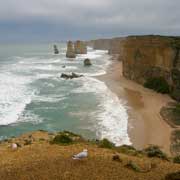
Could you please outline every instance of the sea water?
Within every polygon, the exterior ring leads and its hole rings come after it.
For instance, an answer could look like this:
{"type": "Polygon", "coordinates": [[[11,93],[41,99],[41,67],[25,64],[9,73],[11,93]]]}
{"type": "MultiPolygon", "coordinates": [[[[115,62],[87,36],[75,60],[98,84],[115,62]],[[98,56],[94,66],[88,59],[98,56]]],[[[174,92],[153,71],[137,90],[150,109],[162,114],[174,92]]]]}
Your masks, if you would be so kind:
{"type": "Polygon", "coordinates": [[[53,54],[53,44],[10,44],[0,45],[0,139],[8,138],[14,136],[27,132],[41,129],[51,131],[57,131],[68,130],[82,135],[87,138],[99,138],[97,139],[107,138],[112,141],[117,145],[126,144],[130,143],[128,135],[128,115],[125,101],[120,99],[113,93],[108,88],[105,83],[95,78],[99,75],[106,74],[106,71],[111,62],[107,51],[88,49],[87,55],[78,55],[75,60],[66,58],[66,44],[58,43],[60,54],[56,55],[53,54]],[[60,78],[61,73],[70,73],[73,72],[82,74],[83,77],[67,80],[60,78]],[[84,58],[90,58],[93,65],[89,67],[84,67],[83,62],[84,58]]]}

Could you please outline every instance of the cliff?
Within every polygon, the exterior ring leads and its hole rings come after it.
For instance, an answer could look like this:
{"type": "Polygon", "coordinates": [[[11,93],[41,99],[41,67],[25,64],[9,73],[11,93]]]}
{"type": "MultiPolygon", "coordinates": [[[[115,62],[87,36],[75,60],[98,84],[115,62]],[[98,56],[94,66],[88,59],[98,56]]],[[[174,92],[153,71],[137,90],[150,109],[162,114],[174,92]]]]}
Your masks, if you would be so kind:
{"type": "Polygon", "coordinates": [[[110,47],[111,39],[96,39],[98,40],[93,40],[86,42],[88,46],[90,46],[94,48],[92,49],[99,50],[108,50],[110,47]]]}
{"type": "Polygon", "coordinates": [[[144,84],[148,78],[155,77],[163,77],[168,83],[170,88],[170,92],[174,98],[180,101],[180,38],[178,37],[151,36],[131,36],[127,37],[123,45],[123,75],[128,79],[133,80],[141,84],[144,84]]]}
{"type": "Polygon", "coordinates": [[[76,56],[73,42],[72,41],[68,41],[67,45],[67,49],[66,56],[68,58],[75,58],[76,56]]]}
{"type": "Polygon", "coordinates": [[[86,44],[82,41],[78,41],[80,40],[76,41],[74,44],[75,52],[77,54],[87,54],[87,49],[86,44]]]}
{"type": "MultiPolygon", "coordinates": [[[[117,37],[119,38],[105,39],[101,39],[93,40],[86,42],[87,45],[93,47],[93,49],[104,50],[108,50],[108,53],[111,54],[118,54],[122,55],[123,53],[123,44],[126,38],[122,37],[117,37]]],[[[122,57],[121,55],[121,57],[120,60],[122,57]]]]}

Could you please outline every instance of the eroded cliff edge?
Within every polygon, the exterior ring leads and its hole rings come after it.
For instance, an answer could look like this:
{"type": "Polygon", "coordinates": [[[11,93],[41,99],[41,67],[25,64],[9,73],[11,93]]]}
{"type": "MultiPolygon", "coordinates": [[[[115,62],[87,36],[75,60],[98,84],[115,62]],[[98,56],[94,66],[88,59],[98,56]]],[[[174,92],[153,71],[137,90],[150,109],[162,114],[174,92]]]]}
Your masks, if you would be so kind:
{"type": "Polygon", "coordinates": [[[180,101],[180,37],[161,36],[153,35],[147,35],[145,36],[133,36],[123,37],[108,39],[101,39],[88,41],[87,44],[91,46],[95,49],[108,50],[109,54],[118,54],[119,56],[118,60],[122,60],[123,64],[123,74],[126,78],[137,82],[143,85],[148,78],[155,77],[163,77],[167,82],[170,88],[170,93],[173,98],[180,101]]]}
{"type": "Polygon", "coordinates": [[[178,37],[151,36],[131,36],[126,38],[123,47],[123,75],[128,79],[136,81],[137,83],[144,84],[148,78],[157,77],[163,77],[167,81],[170,88],[170,93],[176,100],[180,101],[180,38],[178,37]]]}

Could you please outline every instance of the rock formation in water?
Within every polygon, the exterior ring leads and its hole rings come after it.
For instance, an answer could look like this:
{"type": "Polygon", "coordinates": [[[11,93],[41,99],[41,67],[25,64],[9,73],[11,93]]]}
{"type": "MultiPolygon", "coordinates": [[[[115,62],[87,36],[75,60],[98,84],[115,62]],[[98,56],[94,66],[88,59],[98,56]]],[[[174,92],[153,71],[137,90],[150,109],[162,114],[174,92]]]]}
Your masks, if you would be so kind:
{"type": "Polygon", "coordinates": [[[57,45],[52,46],[54,47],[54,54],[59,54],[59,49],[58,51],[57,45]]]}
{"type": "Polygon", "coordinates": [[[79,41],[76,41],[74,45],[76,55],[77,54],[87,54],[87,48],[85,42],[81,41],[77,40],[79,41]]]}
{"type": "Polygon", "coordinates": [[[66,56],[68,58],[75,58],[76,56],[73,43],[72,41],[68,41],[67,45],[67,49],[66,56]]]}
{"type": "Polygon", "coordinates": [[[84,66],[91,66],[92,64],[90,59],[86,58],[84,61],[84,66]]]}
{"type": "Polygon", "coordinates": [[[135,81],[141,84],[144,84],[148,78],[154,78],[163,77],[167,81],[170,88],[170,93],[176,100],[180,101],[180,38],[178,37],[151,36],[131,36],[126,39],[124,44],[123,51],[123,75],[127,78],[135,81]]]}
{"type": "Polygon", "coordinates": [[[61,78],[67,79],[71,79],[76,78],[83,77],[83,75],[79,75],[75,73],[69,74],[62,73],[61,76],[61,78]]]}

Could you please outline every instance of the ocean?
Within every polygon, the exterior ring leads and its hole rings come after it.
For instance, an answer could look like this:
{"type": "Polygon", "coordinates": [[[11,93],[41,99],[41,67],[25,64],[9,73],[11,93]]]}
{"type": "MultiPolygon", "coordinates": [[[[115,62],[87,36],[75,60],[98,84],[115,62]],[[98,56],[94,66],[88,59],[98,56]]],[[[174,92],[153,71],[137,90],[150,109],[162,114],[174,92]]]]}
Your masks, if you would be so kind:
{"type": "Polygon", "coordinates": [[[8,138],[13,136],[17,136],[23,133],[40,129],[52,132],[66,130],[80,134],[89,139],[99,139],[106,138],[118,145],[127,144],[131,143],[128,136],[128,116],[126,102],[120,99],[107,87],[105,83],[97,79],[96,76],[106,74],[107,68],[111,64],[110,57],[106,51],[98,50],[94,50],[89,47],[87,55],[78,55],[74,60],[66,58],[66,44],[60,43],[58,45],[61,54],[53,55],[53,44],[8,44],[0,45],[0,139],[8,138]],[[73,72],[81,74],[84,77],[68,80],[60,78],[61,73],[70,73],[73,72]],[[84,58],[90,58],[93,65],[90,67],[84,67],[83,62],[84,58]]]}

